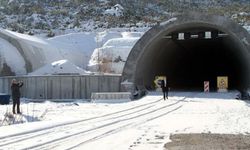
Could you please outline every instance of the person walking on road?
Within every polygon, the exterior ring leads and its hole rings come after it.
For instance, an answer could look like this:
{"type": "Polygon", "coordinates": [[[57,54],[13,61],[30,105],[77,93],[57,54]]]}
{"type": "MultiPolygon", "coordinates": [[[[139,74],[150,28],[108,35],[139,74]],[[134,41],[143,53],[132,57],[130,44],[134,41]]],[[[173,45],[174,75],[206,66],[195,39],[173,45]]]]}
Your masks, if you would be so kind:
{"type": "Polygon", "coordinates": [[[161,87],[163,95],[163,98],[165,101],[166,97],[166,90],[165,81],[163,80],[161,80],[161,87]]]}
{"type": "Polygon", "coordinates": [[[167,97],[168,100],[168,86],[166,82],[165,84],[165,80],[161,80],[161,86],[163,94],[164,101],[167,97]]]}
{"type": "Polygon", "coordinates": [[[170,89],[168,85],[168,82],[166,80],[165,88],[166,92],[165,90],[166,96],[167,100],[168,98],[169,89],[170,89]]]}
{"type": "Polygon", "coordinates": [[[24,82],[20,81],[18,83],[16,79],[13,79],[11,85],[12,98],[13,102],[13,107],[12,111],[14,115],[16,113],[15,108],[17,105],[17,112],[18,114],[22,113],[20,111],[20,98],[21,96],[20,89],[23,85],[23,83],[24,82]]]}

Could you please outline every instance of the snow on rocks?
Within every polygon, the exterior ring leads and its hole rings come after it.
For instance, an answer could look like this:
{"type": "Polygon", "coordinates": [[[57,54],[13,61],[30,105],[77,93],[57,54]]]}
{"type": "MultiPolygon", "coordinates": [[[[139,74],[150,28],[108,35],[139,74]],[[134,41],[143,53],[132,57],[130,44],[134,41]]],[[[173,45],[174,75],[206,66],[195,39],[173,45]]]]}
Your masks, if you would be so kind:
{"type": "Polygon", "coordinates": [[[140,37],[130,37],[128,38],[119,38],[111,39],[104,44],[103,47],[95,49],[91,57],[91,59],[89,63],[89,69],[94,72],[98,71],[98,69],[100,69],[99,71],[109,73],[114,73],[121,74],[125,63],[130,52],[132,48],[139,38],[140,37]]]}
{"type": "Polygon", "coordinates": [[[109,15],[116,16],[116,17],[123,16],[123,14],[124,8],[119,4],[117,4],[115,5],[109,9],[105,10],[103,14],[105,15],[109,15]]]}
{"type": "Polygon", "coordinates": [[[250,33],[250,26],[243,26],[246,30],[250,33]]]}

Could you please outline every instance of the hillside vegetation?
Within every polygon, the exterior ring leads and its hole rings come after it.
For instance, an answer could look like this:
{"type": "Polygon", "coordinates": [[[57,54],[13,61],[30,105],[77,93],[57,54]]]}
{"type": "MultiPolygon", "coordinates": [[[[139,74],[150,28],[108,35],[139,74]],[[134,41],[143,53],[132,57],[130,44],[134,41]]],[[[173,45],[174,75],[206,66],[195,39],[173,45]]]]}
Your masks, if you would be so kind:
{"type": "Polygon", "coordinates": [[[197,11],[217,14],[226,16],[233,19],[242,25],[250,25],[250,4],[249,0],[153,0],[84,0],[16,0],[0,0],[0,27],[8,29],[22,33],[26,33],[31,35],[41,33],[47,33],[47,36],[54,36],[56,31],[74,30],[81,31],[92,31],[99,28],[130,27],[150,27],[161,21],[172,17],[180,13],[190,11],[197,11]]]}

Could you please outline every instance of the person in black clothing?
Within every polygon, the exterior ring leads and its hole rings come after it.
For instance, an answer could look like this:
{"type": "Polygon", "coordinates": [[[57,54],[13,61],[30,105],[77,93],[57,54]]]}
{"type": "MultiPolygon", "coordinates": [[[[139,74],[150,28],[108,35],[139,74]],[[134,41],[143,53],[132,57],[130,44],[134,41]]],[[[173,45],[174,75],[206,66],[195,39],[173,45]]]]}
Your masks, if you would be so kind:
{"type": "Polygon", "coordinates": [[[168,82],[166,82],[165,87],[166,98],[168,99],[168,95],[169,89],[168,82]]]}
{"type": "Polygon", "coordinates": [[[166,90],[165,81],[163,80],[161,80],[161,87],[163,95],[163,98],[165,101],[166,97],[166,90]]]}
{"type": "Polygon", "coordinates": [[[17,105],[17,112],[18,114],[22,113],[20,111],[20,98],[21,96],[20,89],[23,85],[23,82],[22,81],[18,82],[17,81],[16,79],[13,79],[11,85],[12,96],[13,102],[13,110],[12,108],[13,114],[17,113],[15,112],[15,108],[17,105]]]}
{"type": "Polygon", "coordinates": [[[168,85],[164,83],[166,82],[163,80],[161,80],[161,86],[163,94],[164,101],[167,97],[168,100],[168,85]]]}

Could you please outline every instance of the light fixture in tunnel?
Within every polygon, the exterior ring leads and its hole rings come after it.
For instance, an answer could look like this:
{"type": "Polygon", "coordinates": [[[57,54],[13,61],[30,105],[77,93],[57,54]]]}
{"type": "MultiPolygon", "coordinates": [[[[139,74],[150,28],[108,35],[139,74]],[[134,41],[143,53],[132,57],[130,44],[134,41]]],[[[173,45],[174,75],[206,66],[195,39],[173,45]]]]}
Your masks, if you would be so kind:
{"type": "Polygon", "coordinates": [[[178,33],[178,40],[185,40],[184,35],[184,33],[178,33]]]}
{"type": "Polygon", "coordinates": [[[205,34],[205,39],[211,39],[212,37],[211,32],[210,31],[206,31],[205,34]]]}
{"type": "Polygon", "coordinates": [[[225,33],[217,30],[214,30],[210,31],[204,31],[190,32],[184,31],[186,32],[172,33],[168,35],[166,35],[162,38],[166,39],[179,40],[199,39],[215,39],[221,37],[225,37],[229,35],[225,33]]]}

